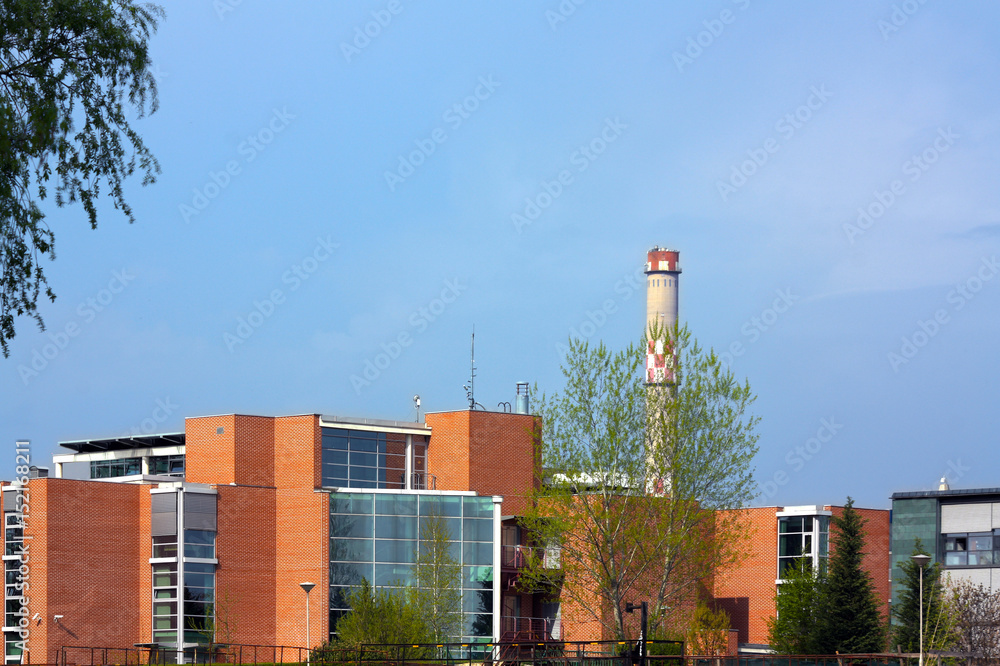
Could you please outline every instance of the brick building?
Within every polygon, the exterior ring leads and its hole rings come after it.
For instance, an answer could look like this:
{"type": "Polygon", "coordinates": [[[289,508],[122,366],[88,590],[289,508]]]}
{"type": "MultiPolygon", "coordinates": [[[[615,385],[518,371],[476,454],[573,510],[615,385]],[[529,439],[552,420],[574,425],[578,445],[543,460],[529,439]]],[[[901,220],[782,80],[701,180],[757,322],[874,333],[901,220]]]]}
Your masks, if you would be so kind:
{"type": "MultiPolygon", "coordinates": [[[[822,570],[829,555],[829,535],[830,517],[842,515],[843,506],[798,506],[753,508],[742,510],[747,536],[746,554],[739,562],[716,573],[712,582],[712,599],[716,607],[724,609],[729,614],[732,628],[737,630],[741,649],[747,651],[767,649],[767,620],[775,615],[775,594],[782,581],[782,573],[798,558],[805,557],[810,559],[814,567],[822,570]]],[[[890,511],[855,507],[865,522],[866,548],[863,567],[870,575],[879,599],[884,619],[888,617],[890,593],[889,564],[890,511]]]]}
{"type": "MultiPolygon", "coordinates": [[[[149,436],[63,442],[68,453],[54,456],[55,476],[29,479],[26,489],[4,487],[6,597],[5,630],[7,662],[21,660],[19,641],[25,637],[33,662],[52,662],[61,646],[130,647],[143,644],[179,654],[213,638],[222,643],[299,646],[320,644],[331,636],[338,618],[348,610],[346,594],[364,578],[380,588],[412,585],[423,517],[442,516],[463,572],[462,639],[473,643],[520,638],[590,640],[604,638],[599,622],[553,600],[518,590],[516,583],[529,540],[518,523],[539,477],[535,472],[538,419],[526,414],[464,410],[427,414],[424,422],[397,422],[310,415],[267,417],[231,414],[186,419],[184,432],[149,436]],[[86,463],[90,479],[62,478],[65,464],[86,463]],[[25,568],[30,572],[26,607],[14,583],[25,568]],[[304,581],[317,585],[310,595],[310,635],[306,637],[304,581]]],[[[701,587],[705,596],[729,613],[740,644],[747,649],[766,642],[766,621],[774,612],[773,596],[789,558],[808,556],[819,562],[827,556],[829,518],[842,508],[811,506],[745,509],[751,550],[737,565],[717,573],[701,587]]],[[[882,598],[888,601],[889,512],[863,509],[870,552],[865,561],[882,598]]]]}
{"type": "MultiPolygon", "coordinates": [[[[4,487],[6,592],[5,638],[7,662],[21,660],[21,639],[35,662],[53,662],[60,646],[128,647],[146,645],[180,653],[210,640],[236,644],[305,646],[324,642],[347,607],[346,592],[364,578],[380,588],[412,584],[424,517],[441,516],[463,573],[462,640],[488,642],[501,635],[501,527],[504,511],[522,506],[533,479],[535,417],[523,414],[462,411],[427,415],[425,424],[308,415],[277,417],[230,415],[187,418],[184,433],[65,442],[60,445],[71,452],[54,457],[55,477],[30,478],[25,487],[4,487]],[[65,464],[89,464],[90,480],[62,478],[65,464]],[[316,583],[310,598],[310,636],[305,635],[306,582],[316,583]],[[28,576],[27,604],[16,586],[19,570],[28,576]]],[[[521,608],[534,613],[530,601],[521,608]]]]}

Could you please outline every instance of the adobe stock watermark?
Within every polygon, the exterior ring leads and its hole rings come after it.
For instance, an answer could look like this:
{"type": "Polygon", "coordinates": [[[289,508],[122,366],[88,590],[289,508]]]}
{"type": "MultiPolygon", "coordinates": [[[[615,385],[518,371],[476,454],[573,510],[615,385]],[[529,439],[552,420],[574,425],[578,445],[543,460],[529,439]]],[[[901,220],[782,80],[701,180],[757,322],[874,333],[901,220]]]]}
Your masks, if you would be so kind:
{"type": "Polygon", "coordinates": [[[220,22],[224,20],[226,15],[227,14],[235,11],[238,6],[242,4],[243,0],[213,0],[212,6],[215,11],[220,22]]]}
{"type": "Polygon", "coordinates": [[[752,317],[745,322],[740,329],[741,334],[747,339],[746,343],[740,340],[734,340],[719,356],[720,361],[727,366],[731,367],[735,359],[745,353],[748,345],[755,343],[763,334],[774,326],[782,315],[786,313],[800,298],[791,292],[791,288],[774,290],[777,296],[769,307],[762,310],[759,314],[752,317]]]}
{"type": "Polygon", "coordinates": [[[798,473],[814,458],[819,454],[825,445],[830,443],[836,435],[844,426],[836,421],[834,417],[820,419],[820,424],[814,437],[809,438],[802,444],[788,450],[784,459],[788,470],[782,469],[776,470],[770,478],[759,484],[761,494],[769,498],[777,493],[779,488],[787,484],[791,478],[790,473],[798,473]]]}
{"type": "MultiPolygon", "coordinates": [[[[858,236],[863,235],[886,213],[907,190],[906,185],[902,179],[894,179],[885,190],[876,189],[873,193],[873,200],[866,206],[857,208],[858,216],[855,223],[844,223],[843,228],[849,242],[853,244],[858,236]]],[[[937,135],[930,145],[918,154],[914,154],[901,165],[902,174],[912,183],[916,182],[940,159],[941,155],[949,150],[960,136],[949,127],[945,128],[938,128],[937,135]]]]}
{"type": "Polygon", "coordinates": [[[24,534],[31,516],[30,507],[31,500],[29,486],[31,458],[31,445],[29,440],[18,440],[15,444],[15,477],[12,483],[14,499],[13,506],[8,508],[5,501],[4,521],[5,537],[7,544],[6,555],[17,556],[16,567],[10,562],[5,562],[7,619],[4,626],[17,627],[17,636],[21,641],[14,640],[9,643],[27,653],[30,634],[30,599],[28,592],[30,585],[30,537],[24,534]],[[16,623],[11,617],[16,617],[16,623]]]}
{"type": "Polygon", "coordinates": [[[921,6],[925,4],[927,0],[905,0],[898,4],[893,4],[891,13],[888,20],[881,19],[877,22],[877,26],[883,37],[883,41],[888,41],[890,35],[900,30],[909,20],[914,15],[918,12],[921,6]]]}
{"type": "Polygon", "coordinates": [[[726,202],[731,194],[735,193],[769,161],[770,157],[779,151],[783,141],[787,142],[812,119],[814,113],[820,110],[833,95],[823,83],[818,86],[811,86],[809,94],[804,103],[791,112],[787,113],[775,122],[774,129],[782,138],[769,137],[763,141],[761,147],[746,150],[748,158],[737,165],[732,166],[728,181],[717,180],[716,186],[722,200],[726,202]]]}
{"type": "MultiPolygon", "coordinates": [[[[550,181],[543,179],[539,186],[539,192],[534,196],[525,197],[525,206],[522,212],[511,214],[511,220],[518,234],[523,233],[523,228],[534,223],[551,204],[562,195],[566,188],[574,182],[574,173],[569,169],[563,169],[550,181]]],[[[601,131],[588,142],[578,147],[569,157],[569,164],[576,168],[576,173],[583,173],[606,151],[609,145],[617,141],[628,126],[615,116],[614,120],[607,118],[601,131]]]]}
{"type": "MultiPolygon", "coordinates": [[[[584,341],[593,337],[608,322],[609,318],[618,312],[621,304],[631,299],[634,294],[639,293],[645,288],[645,263],[632,272],[625,275],[615,283],[614,288],[615,298],[605,299],[595,310],[586,310],[584,316],[578,324],[571,327],[569,331],[569,337],[584,341]]],[[[555,345],[556,352],[560,359],[565,358],[569,351],[568,345],[562,341],[558,341],[555,345]]]]}
{"type": "Polygon", "coordinates": [[[426,305],[419,308],[408,317],[408,328],[402,331],[389,342],[380,344],[381,351],[365,361],[361,374],[352,374],[349,379],[356,395],[360,395],[362,388],[368,387],[380,377],[403,352],[413,344],[415,336],[425,332],[459,297],[469,287],[456,278],[451,280],[446,280],[440,294],[426,305]]]}
{"type": "Polygon", "coordinates": [[[340,42],[340,49],[348,64],[372,43],[372,41],[381,35],[383,30],[388,27],[404,8],[400,0],[389,0],[384,9],[375,10],[371,12],[372,20],[355,27],[353,39],[348,42],[340,42]]]}
{"type": "MultiPolygon", "coordinates": [[[[718,17],[701,21],[705,29],[700,31],[693,37],[688,37],[686,46],[682,52],[673,51],[673,60],[679,72],[683,74],[685,66],[690,66],[703,54],[705,50],[711,47],[724,32],[727,26],[734,23],[738,15],[730,9],[723,9],[718,17]]],[[[733,4],[737,5],[741,11],[745,11],[750,5],[750,0],[732,0],[733,4]]]]}
{"type": "MultiPolygon", "coordinates": [[[[223,342],[231,353],[235,352],[236,347],[244,343],[269,319],[273,316],[278,307],[286,302],[286,294],[281,288],[275,288],[260,300],[254,300],[252,309],[246,317],[237,317],[237,323],[233,333],[227,332],[223,333],[223,342]]],[[[331,257],[340,244],[332,241],[330,235],[324,238],[318,236],[316,244],[310,253],[283,273],[281,277],[282,284],[289,285],[288,292],[295,292],[331,257]]]]}
{"type": "Polygon", "coordinates": [[[94,321],[100,313],[104,312],[136,277],[124,268],[120,271],[113,271],[106,286],[79,303],[76,309],[77,318],[69,321],[60,329],[46,332],[49,341],[40,347],[32,347],[31,363],[18,365],[18,373],[25,386],[47,368],[52,361],[69,345],[71,340],[79,336],[86,326],[94,321]]]}
{"type": "Polygon", "coordinates": [[[900,366],[908,364],[951,320],[952,314],[963,309],[989,281],[993,279],[1000,270],[1000,265],[995,255],[990,258],[982,258],[979,266],[973,275],[947,293],[946,302],[951,305],[950,311],[946,308],[939,308],[925,320],[918,319],[912,333],[901,338],[900,350],[887,353],[887,360],[894,373],[898,373],[900,366]]]}
{"type": "Polygon", "coordinates": [[[274,140],[276,136],[284,131],[296,116],[287,111],[287,106],[279,110],[275,108],[269,121],[239,144],[236,149],[237,154],[242,157],[242,161],[235,159],[230,159],[220,171],[209,171],[207,179],[203,186],[193,188],[190,203],[181,203],[178,207],[179,212],[185,223],[189,223],[191,219],[205,210],[231,183],[234,178],[243,172],[244,166],[254,161],[274,140]]]}
{"type": "Polygon", "coordinates": [[[566,22],[577,10],[578,7],[586,3],[587,0],[561,0],[555,8],[546,10],[544,17],[548,22],[552,31],[556,31],[559,25],[566,22]]]}
{"type": "Polygon", "coordinates": [[[179,409],[179,405],[172,402],[169,396],[165,398],[157,398],[155,401],[155,407],[151,412],[149,417],[145,418],[138,424],[133,426],[121,435],[123,437],[138,437],[155,433],[159,428],[159,426],[165,422],[179,409]]]}
{"type": "MultiPolygon", "coordinates": [[[[396,188],[405,182],[449,137],[447,131],[442,127],[436,127],[426,138],[413,140],[416,148],[405,155],[400,153],[395,171],[385,170],[384,177],[391,192],[395,192],[396,188]]],[[[442,119],[454,132],[479,108],[481,103],[489,99],[501,84],[490,75],[478,78],[478,83],[471,94],[447,108],[442,115],[442,119]]]]}

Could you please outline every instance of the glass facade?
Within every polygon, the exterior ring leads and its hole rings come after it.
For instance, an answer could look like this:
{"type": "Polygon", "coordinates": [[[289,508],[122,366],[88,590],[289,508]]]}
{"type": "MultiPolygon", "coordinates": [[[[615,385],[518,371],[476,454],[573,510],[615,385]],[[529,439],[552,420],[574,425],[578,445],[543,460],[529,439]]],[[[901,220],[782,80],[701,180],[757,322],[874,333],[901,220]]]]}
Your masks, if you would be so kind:
{"type": "Polygon", "coordinates": [[[778,549],[778,578],[782,580],[786,571],[800,558],[809,558],[811,565],[821,571],[825,571],[829,550],[829,516],[821,515],[803,515],[801,516],[785,516],[779,517],[778,530],[779,534],[778,549]]]}
{"type": "MultiPolygon", "coordinates": [[[[399,433],[388,433],[323,427],[322,432],[322,485],[327,487],[352,488],[406,489],[406,435],[399,433]]],[[[426,461],[427,439],[426,435],[410,435],[412,444],[411,489],[426,489],[426,461]]]]}
{"type": "Polygon", "coordinates": [[[900,564],[912,555],[918,539],[921,541],[923,548],[933,556],[936,552],[939,534],[938,511],[938,499],[932,498],[893,499],[891,522],[891,560],[892,600],[897,600],[902,590],[900,584],[902,577],[900,564]]]}
{"type": "Polygon", "coordinates": [[[184,514],[178,516],[177,509],[181,505],[178,496],[182,493],[158,493],[153,495],[154,529],[162,533],[152,536],[151,553],[152,561],[152,637],[154,642],[166,645],[175,645],[179,643],[202,644],[213,642],[215,599],[216,545],[215,496],[184,492],[184,514]],[[187,528],[183,526],[197,523],[199,528],[187,528]],[[205,529],[206,523],[214,529],[205,529]]]}
{"type": "Polygon", "coordinates": [[[149,473],[155,475],[160,475],[173,476],[183,478],[185,469],[185,457],[182,453],[178,455],[152,456],[149,462],[149,473]]]}
{"type": "Polygon", "coordinates": [[[494,519],[492,498],[454,495],[411,493],[334,493],[330,497],[330,626],[332,634],[339,618],[349,610],[347,596],[351,589],[367,579],[373,586],[402,589],[415,583],[415,568],[427,517],[440,517],[449,537],[451,555],[462,568],[462,641],[489,641],[492,633],[493,579],[493,529],[494,519]]]}
{"type": "MultiPolygon", "coordinates": [[[[142,474],[142,457],[132,457],[113,460],[90,461],[90,479],[114,478],[124,476],[142,474]]],[[[185,457],[182,453],[177,455],[151,456],[149,460],[149,474],[171,476],[184,478],[185,457]]]]}
{"type": "Polygon", "coordinates": [[[142,458],[137,457],[112,460],[96,461],[90,461],[90,478],[94,479],[105,478],[112,478],[133,475],[137,475],[142,473],[142,458]]]}

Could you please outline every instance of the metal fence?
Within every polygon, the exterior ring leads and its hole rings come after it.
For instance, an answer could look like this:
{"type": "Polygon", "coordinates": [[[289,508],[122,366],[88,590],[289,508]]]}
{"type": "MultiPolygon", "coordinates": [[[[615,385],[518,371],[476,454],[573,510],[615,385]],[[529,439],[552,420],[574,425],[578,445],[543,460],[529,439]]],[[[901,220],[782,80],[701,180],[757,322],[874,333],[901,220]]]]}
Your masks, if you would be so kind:
{"type": "MultiPolygon", "coordinates": [[[[305,663],[309,650],[303,647],[238,644],[218,644],[184,648],[182,662],[187,663],[250,664],[305,663]]],[[[176,648],[152,647],[116,648],[104,647],[62,646],[57,654],[57,666],[150,666],[176,664],[178,652],[176,648]]]]}

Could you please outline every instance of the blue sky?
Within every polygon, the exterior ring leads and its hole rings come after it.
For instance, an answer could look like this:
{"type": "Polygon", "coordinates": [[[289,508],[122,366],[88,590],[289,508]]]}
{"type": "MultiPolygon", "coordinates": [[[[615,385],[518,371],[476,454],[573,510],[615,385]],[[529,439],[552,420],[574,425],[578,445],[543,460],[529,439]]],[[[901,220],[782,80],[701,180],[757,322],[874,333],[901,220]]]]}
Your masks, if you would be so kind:
{"type": "Polygon", "coordinates": [[[30,438],[35,459],[48,462],[59,441],[183,429],[183,417],[234,412],[272,415],[312,413],[411,420],[415,393],[429,412],[464,408],[471,330],[476,330],[476,400],[489,408],[513,399],[517,380],[559,389],[559,346],[575,331],[620,347],[640,337],[646,297],[634,279],[652,244],[681,250],[681,316],[702,342],[722,351],[758,394],[760,505],[856,502],[884,508],[891,492],[932,488],[947,473],[954,488],[999,486],[997,330],[1000,326],[1000,111],[999,7],[987,2],[766,3],[750,0],[691,3],[564,1],[484,3],[391,2],[266,4],[221,0],[164,4],[167,16],[151,43],[162,108],[136,124],[164,170],[155,186],[128,185],[135,225],[106,205],[93,232],[79,207],[47,208],[58,257],[45,266],[58,300],[41,306],[46,333],[23,318],[0,371],[0,438],[12,448],[0,461],[2,478],[13,476],[13,440],[30,438]]]}

